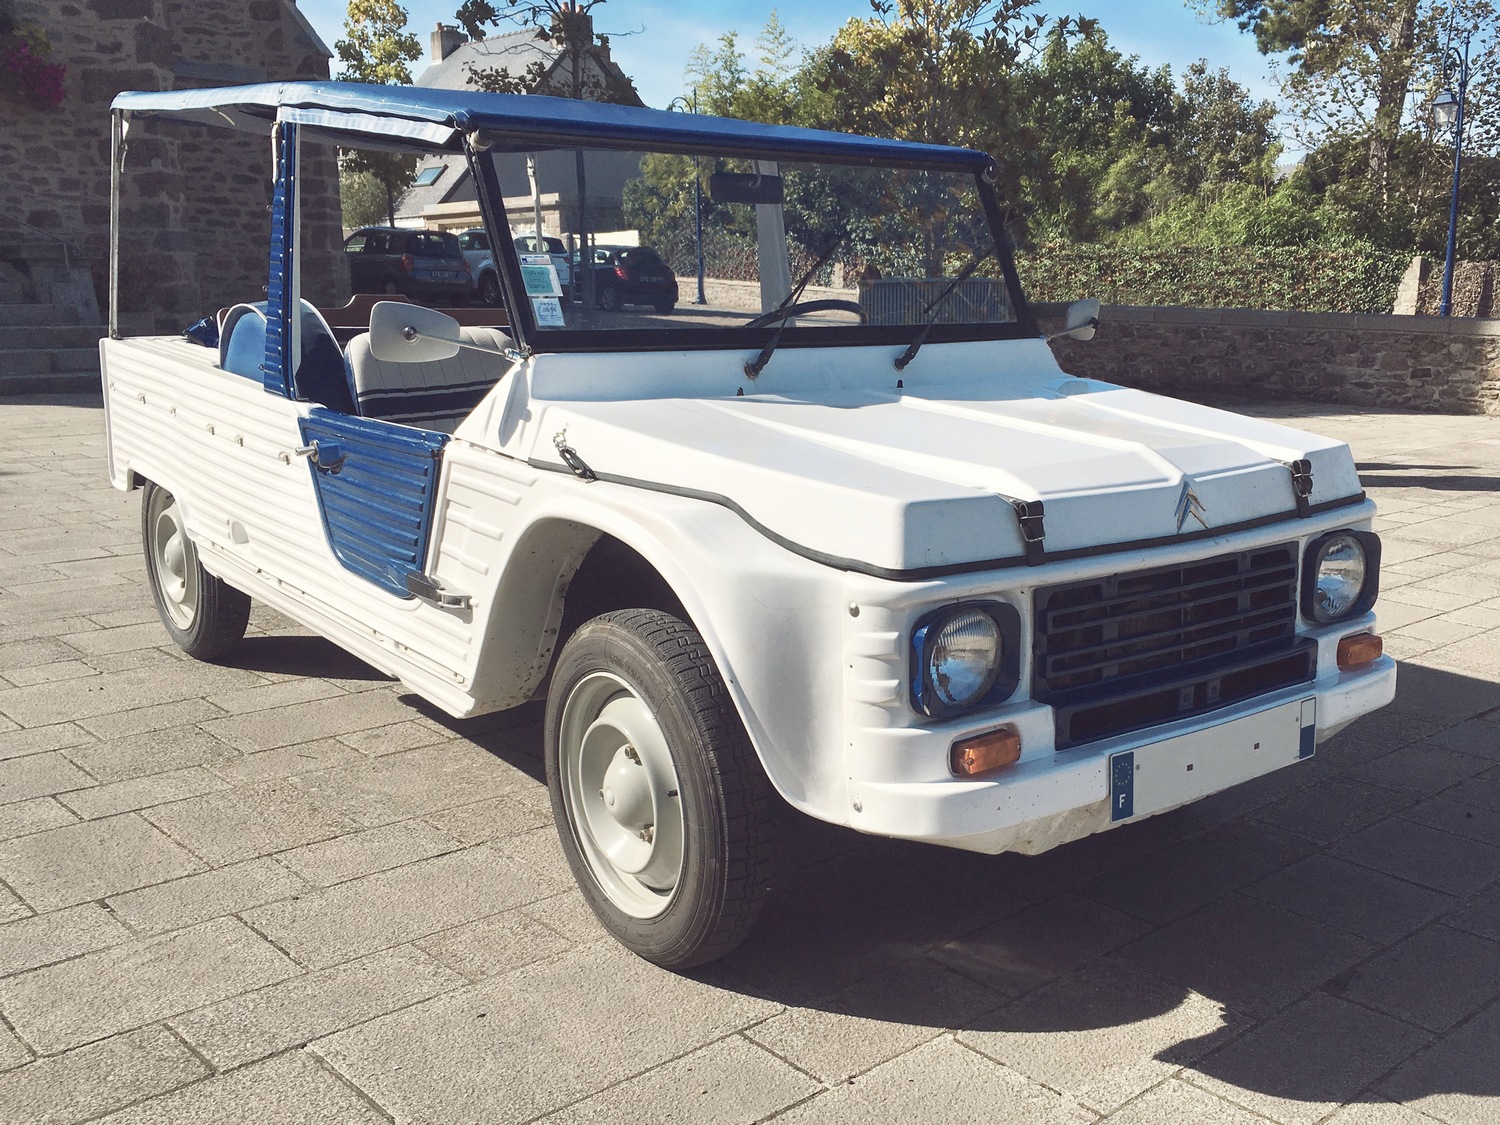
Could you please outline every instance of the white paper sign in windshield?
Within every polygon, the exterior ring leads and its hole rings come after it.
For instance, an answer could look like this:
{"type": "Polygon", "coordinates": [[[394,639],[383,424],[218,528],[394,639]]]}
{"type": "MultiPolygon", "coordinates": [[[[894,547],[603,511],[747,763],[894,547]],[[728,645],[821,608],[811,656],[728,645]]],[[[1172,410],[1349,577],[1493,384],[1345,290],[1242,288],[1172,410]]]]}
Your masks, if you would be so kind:
{"type": "Polygon", "coordinates": [[[532,298],[545,297],[561,297],[562,291],[556,268],[550,256],[546,254],[522,254],[520,258],[522,277],[527,295],[532,298]]]}

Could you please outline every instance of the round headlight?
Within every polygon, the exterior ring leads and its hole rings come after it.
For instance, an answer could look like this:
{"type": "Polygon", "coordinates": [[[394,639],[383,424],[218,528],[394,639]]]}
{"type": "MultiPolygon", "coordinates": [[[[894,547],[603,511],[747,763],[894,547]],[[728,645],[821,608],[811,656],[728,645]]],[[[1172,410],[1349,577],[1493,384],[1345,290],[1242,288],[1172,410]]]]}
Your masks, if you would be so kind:
{"type": "Polygon", "coordinates": [[[929,635],[931,639],[926,650],[925,677],[934,695],[946,708],[963,709],[980,702],[994,686],[1000,667],[1002,641],[999,625],[989,614],[977,609],[963,609],[953,614],[929,635]]]}
{"type": "Polygon", "coordinates": [[[1330,538],[1320,549],[1317,556],[1312,601],[1313,615],[1321,622],[1332,622],[1350,613],[1361,597],[1366,582],[1367,568],[1366,552],[1360,541],[1352,535],[1342,534],[1330,538]]]}

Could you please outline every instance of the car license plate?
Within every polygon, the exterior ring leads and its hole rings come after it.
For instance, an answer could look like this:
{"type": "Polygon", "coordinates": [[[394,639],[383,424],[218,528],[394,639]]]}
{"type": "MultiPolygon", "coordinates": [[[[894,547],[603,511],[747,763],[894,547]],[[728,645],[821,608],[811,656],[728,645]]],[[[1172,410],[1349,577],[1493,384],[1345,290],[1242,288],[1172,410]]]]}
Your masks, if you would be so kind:
{"type": "Polygon", "coordinates": [[[1244,717],[1228,723],[1109,756],[1108,767],[1111,819],[1115,823],[1173,808],[1312,756],[1315,746],[1315,698],[1308,698],[1244,717]]]}
{"type": "Polygon", "coordinates": [[[663,280],[661,275],[642,274],[641,281],[649,283],[658,283],[663,280]]]}

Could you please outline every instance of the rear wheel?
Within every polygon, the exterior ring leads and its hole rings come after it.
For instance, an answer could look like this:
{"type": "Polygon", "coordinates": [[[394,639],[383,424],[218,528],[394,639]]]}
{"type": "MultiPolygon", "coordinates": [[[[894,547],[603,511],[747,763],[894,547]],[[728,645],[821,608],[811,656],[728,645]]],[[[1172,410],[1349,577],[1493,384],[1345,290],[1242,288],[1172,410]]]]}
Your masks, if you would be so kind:
{"type": "Polygon", "coordinates": [[[663,299],[655,302],[654,307],[655,312],[660,315],[666,315],[671,313],[675,306],[676,301],[663,299]]]}
{"type": "Polygon", "coordinates": [[[586,901],[616,938],[643,958],[668,968],[685,968],[721,957],[745,939],[759,914],[769,859],[769,785],[712,659],[695,630],[673,616],[654,610],[625,610],[604,615],[584,624],[566,643],[555,670],[546,714],[545,761],[554,815],[563,849],[586,901]]]}
{"type": "Polygon", "coordinates": [[[487,306],[498,307],[502,301],[501,289],[496,273],[485,273],[481,279],[479,287],[479,295],[481,303],[487,306]]]}
{"type": "Polygon", "coordinates": [[[383,285],[382,292],[386,295],[400,295],[400,288],[398,282],[393,278],[388,278],[383,285]]]}
{"type": "Polygon", "coordinates": [[[168,491],[148,481],[143,490],[142,513],[142,535],[148,578],[154,601],[165,628],[179,648],[198,659],[210,660],[228,653],[241,641],[247,627],[251,598],[204,570],[184,526],[181,507],[168,491]]]}
{"type": "Polygon", "coordinates": [[[620,308],[622,303],[618,286],[609,284],[601,284],[598,289],[596,297],[596,302],[599,308],[606,311],[614,311],[620,308]]]}

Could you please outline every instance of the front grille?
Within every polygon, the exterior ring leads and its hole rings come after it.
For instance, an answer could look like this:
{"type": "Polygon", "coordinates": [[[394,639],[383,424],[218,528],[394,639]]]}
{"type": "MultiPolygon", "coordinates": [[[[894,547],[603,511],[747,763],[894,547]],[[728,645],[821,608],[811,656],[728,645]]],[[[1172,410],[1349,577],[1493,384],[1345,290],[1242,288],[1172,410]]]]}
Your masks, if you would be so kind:
{"type": "Polygon", "coordinates": [[[1201,712],[1311,678],[1316,663],[1305,645],[1296,645],[1297,547],[1287,543],[1176,566],[1150,569],[1042,589],[1035,594],[1034,696],[1056,708],[1058,750],[1201,712]]]}

